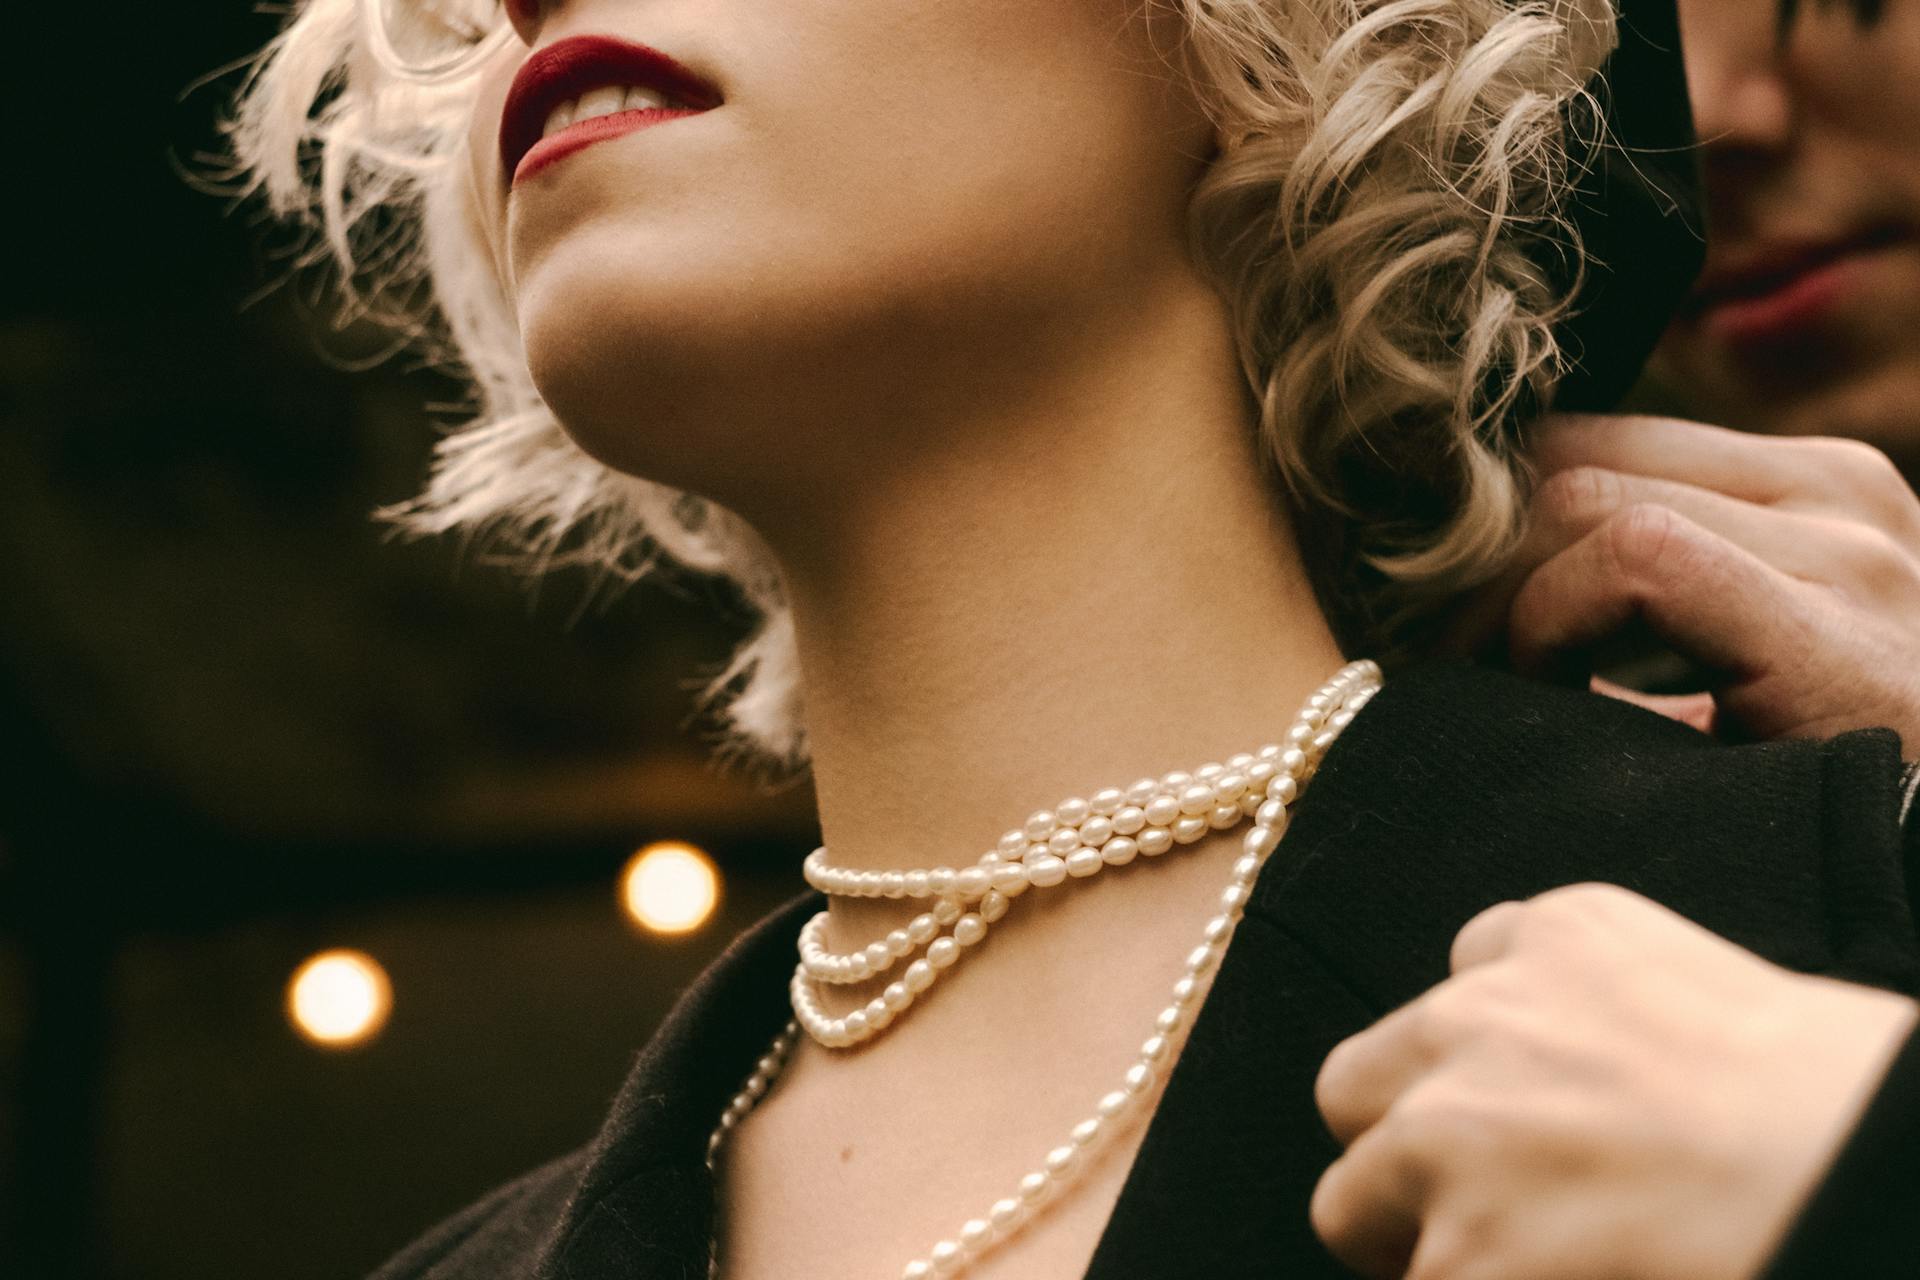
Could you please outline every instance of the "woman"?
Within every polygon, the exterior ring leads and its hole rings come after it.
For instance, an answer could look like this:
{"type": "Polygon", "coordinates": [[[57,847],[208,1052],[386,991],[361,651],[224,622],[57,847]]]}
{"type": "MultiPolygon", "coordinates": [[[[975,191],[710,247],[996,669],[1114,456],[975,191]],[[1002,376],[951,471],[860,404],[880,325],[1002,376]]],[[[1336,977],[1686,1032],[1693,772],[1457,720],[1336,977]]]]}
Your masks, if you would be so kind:
{"type": "Polygon", "coordinates": [[[594,1145],[498,1193],[395,1259],[385,1276],[931,1274],[1127,1276],[1337,1271],[1310,1233],[1305,1204],[1334,1147],[1315,1120],[1310,1081],[1330,1045],[1442,976],[1452,929],[1492,900],[1575,878],[1621,878],[1786,961],[1896,983],[1916,972],[1892,822],[1896,750],[1886,734],[1766,753],[1728,751],[1635,709],[1451,666],[1398,670],[1375,702],[1369,667],[1316,694],[1347,654],[1415,643],[1436,603],[1490,572],[1514,538],[1520,487],[1512,420],[1553,392],[1572,248],[1562,196],[1585,88],[1614,39],[1602,5],[1526,7],[1485,0],[1185,0],[782,0],[514,0],[505,7],[311,0],[261,65],[236,122],[238,151],[282,210],[316,210],[333,252],[405,287],[424,278],[480,396],[478,418],[448,441],[413,526],[505,525],[533,549],[637,570],[659,557],[737,578],[766,621],[719,687],[741,745],[813,768],[826,847],[808,869],[833,906],[803,899],[736,944],[650,1044],[594,1145]],[[1861,852],[1823,880],[1822,841],[1843,836],[1861,852]],[[392,211],[419,213],[421,255],[407,259],[392,211]]]}

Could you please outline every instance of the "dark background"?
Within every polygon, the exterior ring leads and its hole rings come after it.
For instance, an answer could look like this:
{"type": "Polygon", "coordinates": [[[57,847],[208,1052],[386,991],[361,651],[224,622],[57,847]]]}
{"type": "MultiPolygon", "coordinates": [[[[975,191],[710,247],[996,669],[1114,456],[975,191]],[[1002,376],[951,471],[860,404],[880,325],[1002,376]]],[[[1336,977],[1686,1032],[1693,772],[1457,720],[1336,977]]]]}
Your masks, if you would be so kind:
{"type": "Polygon", "coordinates": [[[812,818],[804,789],[770,790],[710,768],[693,692],[747,622],[725,591],[689,581],[614,594],[581,573],[530,583],[457,543],[400,543],[369,512],[417,491],[436,432],[425,405],[456,400],[460,389],[403,358],[352,372],[386,345],[379,334],[330,326],[318,277],[288,279],[287,238],[246,207],[194,190],[235,77],[194,82],[266,41],[280,17],[234,3],[76,6],[11,15],[4,189],[10,254],[0,315],[0,1078],[0,1276],[298,1280],[361,1275],[436,1218],[588,1137],[635,1051],[683,983],[744,923],[795,890],[812,818]],[[391,1025],[361,1049],[323,1052],[297,1038],[282,1013],[285,983],[302,958],[328,946],[362,947],[386,965],[396,992],[391,1025]],[[708,848],[726,879],[721,911],[703,931],[677,941],[646,936],[618,912],[614,877],[636,845],[670,836],[708,848]]]}

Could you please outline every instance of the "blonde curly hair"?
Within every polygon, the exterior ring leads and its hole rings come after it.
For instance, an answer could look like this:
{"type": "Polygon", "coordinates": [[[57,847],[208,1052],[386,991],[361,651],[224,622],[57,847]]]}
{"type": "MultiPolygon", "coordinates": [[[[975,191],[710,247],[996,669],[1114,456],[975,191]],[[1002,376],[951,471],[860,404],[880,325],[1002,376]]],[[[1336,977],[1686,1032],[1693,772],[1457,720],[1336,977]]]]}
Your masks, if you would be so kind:
{"type": "MultiPolygon", "coordinates": [[[[1616,38],[1609,0],[1149,0],[1185,21],[1187,64],[1222,144],[1189,205],[1192,248],[1230,310],[1257,411],[1261,451],[1291,506],[1323,597],[1348,643],[1390,651],[1415,636],[1438,602],[1485,577],[1517,538],[1522,492],[1514,420],[1546,402],[1565,361],[1554,334],[1572,291],[1579,247],[1565,206],[1590,88],[1616,38]]],[[[474,389],[472,416],[442,439],[425,493],[390,516],[415,532],[485,528],[534,565],[584,561],[630,578],[669,564],[733,579],[761,621],[711,688],[731,730],[757,751],[795,764],[806,757],[792,628],[771,554],[745,522],[711,503],[605,467],[571,443],[533,388],[514,322],[468,199],[464,155],[473,81],[426,86],[387,76],[368,48],[360,0],[306,0],[248,72],[228,128],[244,187],[315,230],[310,256],[337,266],[347,311],[393,324],[456,367],[474,389]]]]}

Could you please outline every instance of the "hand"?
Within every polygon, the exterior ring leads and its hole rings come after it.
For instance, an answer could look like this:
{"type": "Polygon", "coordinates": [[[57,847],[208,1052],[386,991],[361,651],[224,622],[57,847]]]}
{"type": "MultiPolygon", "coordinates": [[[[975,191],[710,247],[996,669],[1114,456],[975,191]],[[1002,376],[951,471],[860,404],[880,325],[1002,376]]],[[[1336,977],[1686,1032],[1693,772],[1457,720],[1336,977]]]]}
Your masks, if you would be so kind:
{"type": "Polygon", "coordinates": [[[1455,643],[1473,649],[1502,634],[1517,670],[1586,680],[1594,645],[1635,621],[1711,673],[1710,699],[1646,699],[1609,686],[1610,691],[1706,728],[1745,737],[1825,736],[1882,724],[1900,731],[1910,754],[1920,749],[1920,500],[1883,454],[1854,440],[1758,436],[1690,422],[1646,417],[1564,416],[1544,423],[1532,455],[1543,477],[1532,501],[1528,532],[1508,573],[1474,599],[1457,621],[1455,643]]]}
{"type": "Polygon", "coordinates": [[[1492,1280],[1746,1280],[1765,1264],[1917,1018],[1914,1002],[1890,993],[1791,973],[1757,958],[1640,896],[1610,885],[1583,885],[1493,907],[1466,925],[1453,946],[1454,977],[1335,1049],[1322,1069],[1316,1095],[1330,1130],[1349,1149],[1323,1176],[1311,1205],[1313,1227],[1341,1261],[1368,1276],[1492,1280]]]}

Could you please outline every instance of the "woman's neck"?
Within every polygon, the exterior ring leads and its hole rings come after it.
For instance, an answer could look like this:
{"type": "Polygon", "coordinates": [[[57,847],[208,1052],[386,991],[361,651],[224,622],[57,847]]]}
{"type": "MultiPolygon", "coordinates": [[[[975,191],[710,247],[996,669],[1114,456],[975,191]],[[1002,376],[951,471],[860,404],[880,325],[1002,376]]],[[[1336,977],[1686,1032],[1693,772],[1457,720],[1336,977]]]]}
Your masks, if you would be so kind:
{"type": "Polygon", "coordinates": [[[835,864],[871,868],[970,862],[1031,811],[1069,796],[1253,749],[1283,732],[1301,701],[1343,660],[1310,588],[1292,533],[1258,464],[1243,383],[1224,321],[1210,295],[1188,294],[1156,315],[1141,313],[1126,342],[1099,342],[1099,358],[1067,368],[1037,394],[1000,397],[988,386],[958,419],[924,432],[787,526],[805,535],[772,538],[794,610],[814,775],[824,834],[835,864]]]}

